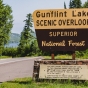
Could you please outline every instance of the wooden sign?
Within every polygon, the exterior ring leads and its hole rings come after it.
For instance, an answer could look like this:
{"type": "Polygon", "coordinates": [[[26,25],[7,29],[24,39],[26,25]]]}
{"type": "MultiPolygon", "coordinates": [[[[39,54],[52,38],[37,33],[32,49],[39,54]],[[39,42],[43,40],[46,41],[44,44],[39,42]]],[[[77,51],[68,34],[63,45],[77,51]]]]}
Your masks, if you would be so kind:
{"type": "Polygon", "coordinates": [[[34,11],[33,16],[34,25],[35,29],[38,42],[38,44],[40,48],[41,49],[45,51],[71,51],[80,50],[84,50],[88,48],[88,38],[87,40],[88,34],[88,8],[83,8],[81,9],[59,9],[43,10],[38,10],[34,11]]]}
{"type": "Polygon", "coordinates": [[[43,30],[37,30],[36,32],[39,48],[42,49],[44,51],[73,51],[80,50],[84,50],[88,48],[88,37],[87,39],[88,35],[88,30],[86,29],[80,29],[76,30],[72,29],[64,29],[66,30],[60,29],[47,30],[41,29],[43,30]]]}
{"type": "Polygon", "coordinates": [[[33,16],[34,25],[35,29],[68,29],[75,28],[73,29],[82,28],[88,28],[88,8],[84,8],[80,9],[55,9],[51,10],[53,9],[49,10],[38,10],[34,11],[33,16]]]}

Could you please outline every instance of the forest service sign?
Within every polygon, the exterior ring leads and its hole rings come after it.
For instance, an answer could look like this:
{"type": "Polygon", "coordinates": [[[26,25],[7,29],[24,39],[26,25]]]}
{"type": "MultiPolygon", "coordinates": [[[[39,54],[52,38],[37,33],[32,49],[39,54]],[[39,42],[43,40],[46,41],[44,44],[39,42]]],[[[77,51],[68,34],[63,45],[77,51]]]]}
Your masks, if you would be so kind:
{"type": "Polygon", "coordinates": [[[85,8],[81,9],[59,9],[55,10],[57,9],[53,10],[38,10],[34,11],[33,15],[34,21],[35,30],[36,29],[66,29],[77,28],[75,29],[80,28],[88,28],[88,8],[83,9],[85,8]]]}
{"type": "Polygon", "coordinates": [[[45,51],[71,51],[80,50],[84,50],[88,48],[88,38],[87,40],[88,34],[88,8],[83,8],[81,9],[59,9],[43,10],[38,10],[34,11],[33,16],[34,25],[35,29],[38,42],[38,44],[40,48],[41,49],[45,51]]]}

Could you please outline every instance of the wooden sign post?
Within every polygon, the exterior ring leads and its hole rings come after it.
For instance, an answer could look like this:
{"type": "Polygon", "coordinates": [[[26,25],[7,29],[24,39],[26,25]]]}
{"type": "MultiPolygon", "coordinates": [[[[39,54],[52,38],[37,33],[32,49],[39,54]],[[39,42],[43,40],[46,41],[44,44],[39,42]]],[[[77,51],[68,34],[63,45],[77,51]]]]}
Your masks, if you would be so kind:
{"type": "Polygon", "coordinates": [[[51,59],[54,60],[54,54],[52,52],[51,57],[51,59]]]}
{"type": "Polygon", "coordinates": [[[72,54],[72,60],[75,60],[75,50],[72,54]]]}

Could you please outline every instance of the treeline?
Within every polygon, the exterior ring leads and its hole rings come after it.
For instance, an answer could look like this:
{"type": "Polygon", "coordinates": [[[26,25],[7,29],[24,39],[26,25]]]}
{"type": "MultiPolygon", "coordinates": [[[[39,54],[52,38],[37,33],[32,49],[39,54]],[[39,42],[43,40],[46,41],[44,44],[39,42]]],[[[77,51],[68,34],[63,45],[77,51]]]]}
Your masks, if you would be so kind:
{"type": "MultiPolygon", "coordinates": [[[[7,56],[18,57],[33,56],[38,56],[47,55],[45,56],[49,55],[50,56],[52,52],[46,52],[39,49],[37,41],[37,39],[31,34],[35,32],[32,30],[33,24],[32,15],[31,13],[27,14],[26,19],[25,21],[24,19],[25,24],[22,32],[21,33],[20,43],[19,44],[17,48],[7,48],[3,46],[7,43],[7,42],[9,39],[9,34],[11,30],[12,26],[12,23],[13,19],[11,14],[12,12],[11,7],[7,5],[6,5],[2,7],[2,9],[7,8],[5,12],[2,12],[0,15],[3,13],[7,13],[6,11],[9,10],[9,11],[8,15],[5,16],[9,19],[5,19],[5,20],[7,24],[4,26],[5,22],[4,24],[2,19],[1,21],[0,19],[0,23],[2,21],[2,26],[0,26],[0,48],[1,46],[0,51],[0,55],[7,56]],[[2,38],[2,34],[4,34],[4,39],[2,38]],[[10,20],[9,22],[7,21],[10,20]],[[3,31],[2,29],[3,27],[3,31]],[[4,33],[5,31],[5,35],[4,33]]],[[[70,0],[69,3],[69,9],[74,8],[88,8],[88,1],[86,1],[83,5],[81,1],[82,0],[70,0]]],[[[87,56],[84,58],[88,57],[88,50],[84,50],[86,51],[76,51],[76,56],[78,57],[87,56]]],[[[62,54],[72,54],[72,52],[54,52],[55,55],[62,54]]],[[[67,9],[67,7],[64,1],[64,9],[67,9]]],[[[2,0],[0,0],[1,3],[0,4],[2,3],[2,0]]]]}
{"type": "Polygon", "coordinates": [[[19,57],[32,56],[39,56],[46,55],[50,55],[50,52],[44,52],[38,48],[38,45],[36,40],[35,40],[33,41],[32,41],[30,45],[28,45],[21,47],[21,45],[20,45],[16,48],[4,48],[2,54],[2,55],[7,56],[15,57],[19,57]]]}

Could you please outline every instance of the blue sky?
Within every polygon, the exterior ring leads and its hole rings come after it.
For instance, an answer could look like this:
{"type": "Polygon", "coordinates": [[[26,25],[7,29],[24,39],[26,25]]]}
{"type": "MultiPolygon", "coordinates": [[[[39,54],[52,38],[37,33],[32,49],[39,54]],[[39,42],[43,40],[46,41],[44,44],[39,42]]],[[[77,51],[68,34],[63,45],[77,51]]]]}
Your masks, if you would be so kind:
{"type": "MultiPolygon", "coordinates": [[[[14,21],[13,24],[14,24],[12,29],[12,33],[16,33],[20,34],[22,32],[24,25],[25,25],[23,21],[26,19],[26,15],[29,13],[33,13],[35,10],[40,9],[63,9],[64,7],[64,1],[65,1],[65,2],[68,8],[69,4],[69,2],[70,0],[7,0],[3,0],[3,3],[6,4],[10,5],[13,11],[13,14],[12,12],[14,21]]],[[[88,1],[86,0],[81,0],[83,4],[85,1],[88,1]]],[[[34,31],[34,28],[33,29],[34,31]]]]}

